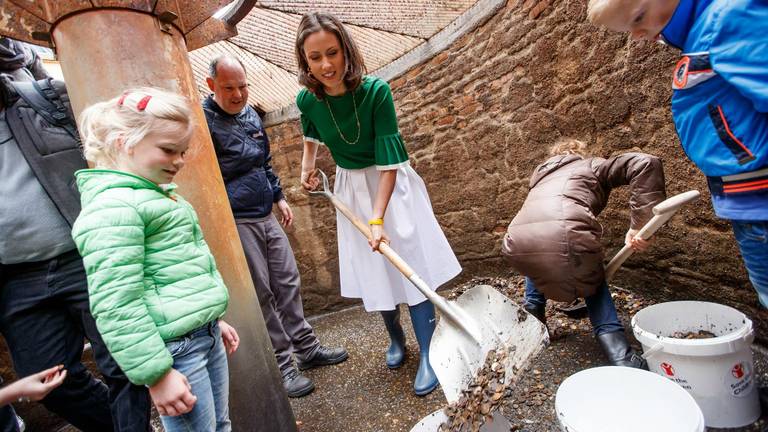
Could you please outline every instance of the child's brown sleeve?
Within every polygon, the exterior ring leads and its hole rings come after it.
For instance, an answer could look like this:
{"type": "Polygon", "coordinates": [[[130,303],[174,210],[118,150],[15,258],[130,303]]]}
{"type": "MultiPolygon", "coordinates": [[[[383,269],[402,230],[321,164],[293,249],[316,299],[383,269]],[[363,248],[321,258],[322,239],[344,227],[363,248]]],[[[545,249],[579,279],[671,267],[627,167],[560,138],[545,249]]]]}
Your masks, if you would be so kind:
{"type": "Polygon", "coordinates": [[[652,208],[666,198],[664,172],[661,160],[654,156],[643,153],[626,153],[606,159],[597,169],[597,174],[608,190],[625,185],[630,185],[630,203],[631,219],[630,228],[639,229],[652,218],[652,208]]]}

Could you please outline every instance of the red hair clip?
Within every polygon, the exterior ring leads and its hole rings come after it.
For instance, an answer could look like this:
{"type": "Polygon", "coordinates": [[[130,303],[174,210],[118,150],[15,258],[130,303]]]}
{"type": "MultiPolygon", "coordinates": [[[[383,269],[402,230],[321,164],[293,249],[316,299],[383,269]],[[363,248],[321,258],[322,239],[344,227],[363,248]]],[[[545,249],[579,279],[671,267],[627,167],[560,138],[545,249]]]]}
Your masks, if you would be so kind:
{"type": "MultiPolygon", "coordinates": [[[[136,108],[139,111],[144,111],[146,108],[152,96],[150,95],[146,95],[137,103],[136,108]]],[[[122,107],[127,96],[128,96],[129,92],[125,92],[117,101],[117,106],[122,107]]]]}
{"type": "Polygon", "coordinates": [[[138,102],[136,107],[138,111],[144,111],[146,108],[151,98],[151,96],[150,95],[146,95],[138,102]]]}
{"type": "Polygon", "coordinates": [[[124,92],[119,99],[118,98],[117,105],[118,107],[122,107],[125,99],[127,97],[128,93],[129,92],[124,92]]]}

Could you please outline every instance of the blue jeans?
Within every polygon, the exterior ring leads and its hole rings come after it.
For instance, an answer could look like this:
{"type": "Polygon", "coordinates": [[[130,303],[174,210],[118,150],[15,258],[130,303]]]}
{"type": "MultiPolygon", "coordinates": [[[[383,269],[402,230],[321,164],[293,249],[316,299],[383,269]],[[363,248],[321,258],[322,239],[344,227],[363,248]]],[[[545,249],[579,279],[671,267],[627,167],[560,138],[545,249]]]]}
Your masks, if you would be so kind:
{"type": "MultiPolygon", "coordinates": [[[[617,315],[617,312],[609,291],[607,283],[603,283],[596,293],[591,296],[586,297],[585,301],[593,331],[595,336],[614,332],[625,331],[617,315]]],[[[526,278],[525,301],[526,305],[535,306],[542,306],[546,304],[546,299],[544,295],[538,291],[530,278],[526,278]]]]}
{"type": "Polygon", "coordinates": [[[758,295],[759,301],[764,307],[768,308],[768,221],[757,221],[753,222],[745,221],[735,221],[731,220],[732,225],[735,237],[739,246],[741,254],[751,282],[758,295]]]}
{"type": "Polygon", "coordinates": [[[213,321],[180,338],[167,342],[166,346],[174,358],[173,368],[187,377],[197,400],[191,412],[177,416],[160,416],[166,432],[186,431],[193,432],[228,432],[232,430],[228,409],[229,384],[228,379],[228,366],[220,328],[217,321],[213,321]]]}

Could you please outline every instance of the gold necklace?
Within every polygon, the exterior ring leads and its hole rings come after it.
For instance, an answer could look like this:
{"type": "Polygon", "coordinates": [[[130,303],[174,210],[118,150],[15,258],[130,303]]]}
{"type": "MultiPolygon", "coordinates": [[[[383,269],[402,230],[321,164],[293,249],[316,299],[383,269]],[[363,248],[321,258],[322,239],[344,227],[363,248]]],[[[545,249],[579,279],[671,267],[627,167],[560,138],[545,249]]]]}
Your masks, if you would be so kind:
{"type": "Polygon", "coordinates": [[[352,97],[353,103],[357,126],[357,137],[352,141],[347,140],[338,125],[328,100],[327,94],[324,99],[332,118],[334,125],[342,140],[346,143],[350,145],[354,145],[358,143],[360,136],[361,129],[359,117],[355,99],[354,91],[352,91],[352,97]]]}

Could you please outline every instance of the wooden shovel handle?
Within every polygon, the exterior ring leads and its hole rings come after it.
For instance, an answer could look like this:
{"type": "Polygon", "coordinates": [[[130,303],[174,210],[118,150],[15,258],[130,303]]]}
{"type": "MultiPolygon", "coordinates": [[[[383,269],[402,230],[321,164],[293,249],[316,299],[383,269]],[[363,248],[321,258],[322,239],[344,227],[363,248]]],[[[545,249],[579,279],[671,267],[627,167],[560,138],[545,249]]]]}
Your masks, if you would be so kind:
{"type": "MultiPolygon", "coordinates": [[[[700,195],[699,191],[695,190],[691,190],[671,197],[656,205],[652,210],[655,216],[647,223],[642,228],[637,235],[644,240],[650,239],[656,231],[670,219],[680,207],[689,202],[696,200],[700,195]]],[[[634,250],[628,245],[624,245],[608,264],[605,269],[605,276],[606,282],[610,282],[617,271],[624,262],[633,254],[634,250]]]]}
{"type": "Polygon", "coordinates": [[[675,212],[681,207],[686,204],[697,199],[700,195],[699,190],[692,190],[674,196],[667,199],[656,205],[652,210],[655,215],[660,215],[671,212],[675,212]]]}
{"type": "MultiPolygon", "coordinates": [[[[388,259],[418,290],[429,301],[440,311],[442,317],[446,318],[450,325],[463,332],[476,343],[482,345],[483,338],[474,319],[463,310],[455,305],[450,303],[431,289],[401,257],[385,242],[380,242],[378,251],[388,259]]],[[[372,235],[369,226],[364,223],[342,202],[333,194],[327,191],[324,195],[330,199],[333,204],[366,238],[371,239],[372,235]]]]}

